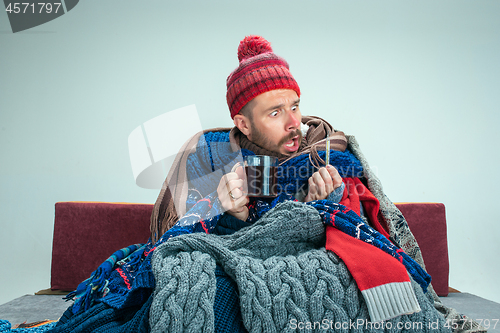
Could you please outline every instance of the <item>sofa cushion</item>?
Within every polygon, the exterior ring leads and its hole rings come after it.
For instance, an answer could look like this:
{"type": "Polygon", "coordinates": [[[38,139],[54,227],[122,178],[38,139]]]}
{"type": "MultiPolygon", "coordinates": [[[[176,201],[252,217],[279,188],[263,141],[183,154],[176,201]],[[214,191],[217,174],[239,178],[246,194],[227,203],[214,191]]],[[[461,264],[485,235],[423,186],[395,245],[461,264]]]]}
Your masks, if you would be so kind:
{"type": "MultiPolygon", "coordinates": [[[[55,217],[51,272],[51,289],[72,291],[76,289],[79,283],[90,277],[91,273],[114,252],[135,243],[146,243],[150,235],[149,227],[153,204],[145,204],[86,202],[58,202],[55,206],[55,217]]],[[[405,217],[421,249],[427,271],[432,277],[432,284],[438,296],[446,296],[448,292],[448,284],[449,270],[445,210],[444,205],[439,203],[398,203],[397,206],[405,217]]]]}
{"type": "Polygon", "coordinates": [[[427,272],[431,275],[433,288],[439,296],[448,296],[449,267],[449,263],[447,241],[447,230],[444,204],[438,203],[395,203],[400,210],[407,221],[410,228],[420,247],[426,268],[427,272]]]}
{"type": "Polygon", "coordinates": [[[90,277],[91,273],[114,252],[135,243],[146,243],[150,234],[149,224],[153,205],[147,204],[109,203],[97,202],[57,202],[55,206],[55,215],[51,273],[51,290],[75,290],[79,283],[90,277]]]}

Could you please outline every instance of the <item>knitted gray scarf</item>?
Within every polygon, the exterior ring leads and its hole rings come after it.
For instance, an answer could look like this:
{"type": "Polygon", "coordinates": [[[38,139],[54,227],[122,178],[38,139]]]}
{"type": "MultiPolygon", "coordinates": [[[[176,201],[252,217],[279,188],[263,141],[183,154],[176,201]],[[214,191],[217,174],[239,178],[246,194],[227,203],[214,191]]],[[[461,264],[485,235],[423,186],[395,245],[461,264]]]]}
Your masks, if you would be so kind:
{"type": "MultiPolygon", "coordinates": [[[[220,236],[200,233],[178,236],[161,245],[155,250],[152,263],[157,284],[150,312],[151,332],[214,332],[213,304],[215,296],[215,264],[219,263],[238,285],[243,322],[249,332],[284,332],[293,331],[300,326],[314,325],[318,328],[337,328],[355,324],[360,332],[380,331],[381,327],[370,323],[367,306],[346,266],[335,254],[324,249],[324,226],[318,212],[312,207],[296,202],[286,202],[278,205],[253,225],[229,236],[220,236]]],[[[383,331],[448,332],[444,317],[440,315],[416,283],[412,283],[422,311],[409,315],[403,315],[385,322],[383,331]],[[422,323],[409,330],[404,330],[414,323],[422,323]]]]}

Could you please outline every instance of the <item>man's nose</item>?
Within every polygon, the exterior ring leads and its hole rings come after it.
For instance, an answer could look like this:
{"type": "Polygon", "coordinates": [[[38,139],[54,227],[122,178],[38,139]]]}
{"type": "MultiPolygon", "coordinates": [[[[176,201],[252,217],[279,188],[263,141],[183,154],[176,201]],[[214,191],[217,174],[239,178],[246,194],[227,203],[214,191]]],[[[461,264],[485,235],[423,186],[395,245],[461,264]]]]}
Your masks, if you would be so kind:
{"type": "Polygon", "coordinates": [[[296,113],[290,110],[287,113],[288,115],[286,127],[287,130],[294,130],[300,127],[300,119],[299,114],[296,113]]]}

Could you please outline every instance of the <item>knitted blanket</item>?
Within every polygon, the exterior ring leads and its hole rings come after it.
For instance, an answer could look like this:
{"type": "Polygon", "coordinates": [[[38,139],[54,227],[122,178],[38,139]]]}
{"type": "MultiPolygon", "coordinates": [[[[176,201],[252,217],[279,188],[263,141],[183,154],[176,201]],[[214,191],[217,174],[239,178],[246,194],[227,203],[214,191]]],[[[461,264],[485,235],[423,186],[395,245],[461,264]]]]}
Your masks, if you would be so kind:
{"type": "Polygon", "coordinates": [[[291,201],[287,201],[277,205],[253,225],[229,236],[218,236],[200,233],[175,237],[157,247],[152,259],[152,268],[157,281],[150,313],[150,325],[152,332],[214,332],[213,306],[215,291],[215,264],[219,263],[238,285],[241,310],[245,326],[249,332],[287,332],[302,328],[316,328],[312,331],[330,331],[354,328],[361,332],[383,331],[448,332],[444,318],[438,313],[417,283],[411,282],[422,311],[378,323],[370,321],[367,306],[356,284],[344,263],[334,254],[322,247],[325,243],[325,227],[318,211],[311,206],[291,201]]]}
{"type": "MultiPolygon", "coordinates": [[[[96,271],[91,279],[81,284],[82,295],[78,295],[70,322],[61,326],[61,332],[72,332],[77,323],[82,332],[90,325],[88,321],[106,309],[112,308],[117,310],[113,318],[106,314],[107,320],[124,323],[136,317],[142,324],[146,316],[142,316],[142,312],[136,310],[140,308],[146,310],[152,288],[160,288],[170,283],[168,277],[160,274],[154,278],[151,269],[151,259],[157,246],[163,243],[169,244],[182,234],[197,232],[211,232],[218,218],[211,218],[221,211],[215,196],[209,194],[203,201],[198,202],[189,213],[184,215],[177,224],[162,236],[159,242],[150,242],[127,257],[118,261],[113,258],[109,261],[113,266],[104,263],[101,270],[96,271]],[[121,311],[126,309],[130,312],[125,319],[120,316],[121,311]],[[105,305],[100,311],[100,305],[105,305]]],[[[379,181],[371,171],[354,138],[348,136],[349,149],[344,156],[354,155],[363,168],[339,168],[341,173],[348,172],[344,176],[353,176],[361,170],[368,183],[369,188],[380,202],[381,213],[389,228],[390,235],[402,249],[423,267],[423,261],[417,244],[403,216],[384,194],[379,181]]],[[[466,330],[477,331],[477,326],[469,319],[442,305],[430,286],[426,295],[434,298],[434,305],[445,317],[450,322],[456,322],[457,326],[466,330]]],[[[193,275],[183,277],[188,280],[193,279],[202,273],[192,272],[193,275]]],[[[204,293],[210,302],[212,289],[204,293]]],[[[196,316],[193,323],[202,317],[200,311],[196,316]]],[[[186,238],[193,237],[197,239],[201,234],[193,234],[186,238]]],[[[423,292],[417,289],[416,294],[420,303],[419,293],[423,292]]],[[[422,306],[422,313],[425,315],[426,311],[422,306]]],[[[364,302],[360,301],[361,308],[364,302]]],[[[124,328],[123,332],[129,331],[124,328]]],[[[172,284],[176,283],[174,278],[172,284]]]]}

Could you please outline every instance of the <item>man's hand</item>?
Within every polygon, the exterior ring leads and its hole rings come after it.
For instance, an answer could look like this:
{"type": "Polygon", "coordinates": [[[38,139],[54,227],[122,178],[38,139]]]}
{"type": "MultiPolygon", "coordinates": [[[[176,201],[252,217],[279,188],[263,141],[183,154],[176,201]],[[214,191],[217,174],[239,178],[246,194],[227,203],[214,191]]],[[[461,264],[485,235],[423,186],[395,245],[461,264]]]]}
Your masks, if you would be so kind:
{"type": "Polygon", "coordinates": [[[239,164],[233,171],[224,175],[221,179],[217,189],[219,199],[225,211],[235,217],[244,221],[248,218],[249,211],[246,205],[249,201],[249,198],[245,194],[243,190],[246,185],[246,180],[244,168],[239,164]]]}
{"type": "Polygon", "coordinates": [[[309,178],[308,183],[308,193],[303,202],[310,202],[310,201],[326,199],[331,192],[342,184],[342,179],[338,172],[336,168],[330,165],[325,166],[327,167],[322,167],[309,178]]]}

